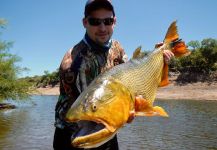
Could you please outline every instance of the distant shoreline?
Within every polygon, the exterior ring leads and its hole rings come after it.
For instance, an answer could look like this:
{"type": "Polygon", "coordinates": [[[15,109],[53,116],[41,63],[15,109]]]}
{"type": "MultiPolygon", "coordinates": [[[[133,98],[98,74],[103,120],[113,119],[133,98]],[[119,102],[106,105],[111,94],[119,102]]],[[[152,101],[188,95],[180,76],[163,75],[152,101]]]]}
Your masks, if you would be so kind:
{"type": "Polygon", "coordinates": [[[185,100],[185,99],[192,100],[217,100],[217,83],[213,83],[211,84],[204,82],[206,83],[197,82],[197,83],[182,85],[177,85],[173,83],[165,87],[159,88],[156,97],[159,99],[168,99],[185,100]]]}
{"type": "MultiPolygon", "coordinates": [[[[210,83],[212,84],[205,82],[199,82],[191,84],[179,85],[176,84],[176,82],[172,82],[172,83],[165,87],[162,87],[158,89],[156,97],[158,99],[166,99],[171,100],[173,99],[178,100],[182,100],[186,99],[191,100],[217,100],[217,84],[216,82],[210,83]]],[[[36,93],[33,94],[35,95],[59,95],[59,86],[56,86],[54,87],[38,88],[36,93]]]]}

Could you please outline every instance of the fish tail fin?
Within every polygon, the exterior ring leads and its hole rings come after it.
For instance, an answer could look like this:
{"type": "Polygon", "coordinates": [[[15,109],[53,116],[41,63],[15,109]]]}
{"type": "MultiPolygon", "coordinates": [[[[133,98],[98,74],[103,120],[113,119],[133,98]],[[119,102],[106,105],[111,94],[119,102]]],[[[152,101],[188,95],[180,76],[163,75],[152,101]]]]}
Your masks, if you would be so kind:
{"type": "Polygon", "coordinates": [[[173,21],[175,22],[172,22],[167,31],[164,41],[164,43],[170,45],[171,49],[171,50],[177,58],[178,57],[185,56],[190,54],[190,51],[188,50],[186,45],[184,41],[181,40],[183,39],[179,39],[179,36],[177,27],[176,22],[178,21],[173,21]]]}
{"type": "MultiPolygon", "coordinates": [[[[169,48],[173,53],[175,57],[177,57],[186,56],[190,54],[190,52],[185,44],[185,42],[180,39],[179,38],[178,30],[177,27],[176,22],[178,21],[173,21],[169,27],[164,40],[164,44],[169,46],[169,48]]],[[[165,86],[169,84],[168,73],[169,69],[168,68],[168,64],[164,63],[164,67],[163,68],[161,82],[159,86],[161,86],[159,87],[165,86]]]]}
{"type": "Polygon", "coordinates": [[[166,35],[164,39],[164,43],[169,43],[178,39],[179,39],[179,38],[176,22],[178,21],[173,21],[175,22],[172,22],[167,31],[166,35]]]}
{"type": "Polygon", "coordinates": [[[141,97],[136,97],[135,104],[135,116],[157,116],[168,117],[168,115],[165,110],[161,107],[157,106],[153,107],[151,103],[150,105],[150,102],[147,100],[141,97]]]}
{"type": "Polygon", "coordinates": [[[180,39],[178,40],[177,40],[171,43],[172,51],[174,54],[174,56],[178,57],[190,55],[188,54],[192,53],[188,50],[186,45],[185,42],[180,39]]]}

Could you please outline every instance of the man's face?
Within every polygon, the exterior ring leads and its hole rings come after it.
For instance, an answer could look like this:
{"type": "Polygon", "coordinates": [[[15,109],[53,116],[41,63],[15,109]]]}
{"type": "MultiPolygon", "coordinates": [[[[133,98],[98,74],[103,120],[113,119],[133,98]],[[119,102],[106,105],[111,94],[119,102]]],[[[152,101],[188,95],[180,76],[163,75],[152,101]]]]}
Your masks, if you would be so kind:
{"type": "Polygon", "coordinates": [[[107,10],[102,8],[102,9],[97,10],[92,12],[89,16],[83,19],[83,24],[86,29],[87,33],[92,40],[98,44],[102,45],[108,41],[111,37],[112,36],[116,21],[116,19],[113,15],[112,11],[107,10]]]}

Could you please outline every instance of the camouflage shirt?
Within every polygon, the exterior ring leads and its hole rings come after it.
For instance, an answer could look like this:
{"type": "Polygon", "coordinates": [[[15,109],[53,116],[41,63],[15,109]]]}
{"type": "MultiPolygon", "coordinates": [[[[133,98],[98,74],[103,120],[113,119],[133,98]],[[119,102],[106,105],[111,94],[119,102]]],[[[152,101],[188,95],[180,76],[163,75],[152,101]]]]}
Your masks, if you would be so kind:
{"type": "Polygon", "coordinates": [[[61,63],[59,71],[60,75],[60,94],[56,105],[55,112],[55,126],[59,128],[71,127],[74,125],[68,123],[64,121],[64,117],[67,111],[74,102],[81,92],[89,85],[91,81],[101,73],[111,68],[116,65],[123,63],[127,61],[127,57],[123,49],[118,41],[112,40],[111,42],[111,46],[108,51],[93,50],[87,42],[84,39],[76,45],[67,52],[64,57],[61,63]]]}

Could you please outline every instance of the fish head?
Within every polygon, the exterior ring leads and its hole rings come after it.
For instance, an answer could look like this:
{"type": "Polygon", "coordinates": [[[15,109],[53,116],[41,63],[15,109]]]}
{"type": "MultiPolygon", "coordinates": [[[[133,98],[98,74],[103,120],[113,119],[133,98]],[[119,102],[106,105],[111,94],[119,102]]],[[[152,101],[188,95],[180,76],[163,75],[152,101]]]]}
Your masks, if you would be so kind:
{"type": "Polygon", "coordinates": [[[106,142],[113,137],[118,130],[120,128],[126,123],[129,117],[131,109],[134,109],[134,98],[131,93],[122,83],[117,80],[112,78],[102,79],[94,80],[87,88],[77,99],[75,103],[71,106],[66,115],[66,120],[69,122],[76,122],[80,129],[72,139],[72,145],[76,147],[85,148],[91,148],[96,147],[106,142]]]}

